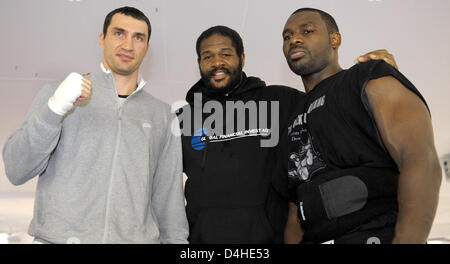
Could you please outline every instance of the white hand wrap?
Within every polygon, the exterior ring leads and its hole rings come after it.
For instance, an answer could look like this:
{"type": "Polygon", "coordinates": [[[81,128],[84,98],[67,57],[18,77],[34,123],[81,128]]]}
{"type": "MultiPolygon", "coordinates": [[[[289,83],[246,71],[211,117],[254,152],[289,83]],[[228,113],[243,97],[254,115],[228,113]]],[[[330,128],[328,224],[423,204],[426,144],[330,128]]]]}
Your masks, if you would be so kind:
{"type": "Polygon", "coordinates": [[[56,90],[53,96],[49,99],[48,104],[49,108],[55,113],[59,115],[64,115],[73,108],[73,103],[81,96],[82,86],[82,79],[83,79],[82,75],[72,72],[74,73],[69,74],[66,78],[59,86],[56,90]]]}

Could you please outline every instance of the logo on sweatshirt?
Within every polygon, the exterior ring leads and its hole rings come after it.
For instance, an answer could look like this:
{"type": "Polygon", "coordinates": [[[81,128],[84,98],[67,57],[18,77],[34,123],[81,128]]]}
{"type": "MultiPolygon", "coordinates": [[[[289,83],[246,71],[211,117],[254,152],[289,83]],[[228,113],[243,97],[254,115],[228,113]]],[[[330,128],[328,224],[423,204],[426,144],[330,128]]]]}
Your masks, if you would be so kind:
{"type": "Polygon", "coordinates": [[[206,142],[201,138],[204,138],[206,134],[206,130],[205,128],[201,128],[201,129],[196,130],[191,140],[191,146],[196,150],[201,150],[205,148],[206,142]]]}
{"type": "Polygon", "coordinates": [[[199,144],[197,147],[203,149],[207,143],[203,141],[210,143],[229,140],[243,137],[254,136],[260,137],[260,147],[273,147],[277,146],[279,139],[279,122],[280,118],[279,101],[255,101],[251,100],[247,101],[229,101],[203,100],[201,93],[195,93],[193,107],[183,107],[177,118],[179,122],[182,135],[187,136],[192,136],[192,145],[199,144]],[[199,130],[200,127],[205,128],[206,131],[199,130]],[[201,140],[205,144],[200,144],[201,140]],[[192,135],[192,132],[198,135],[192,135]],[[209,135],[206,138],[205,134],[209,135]]]}

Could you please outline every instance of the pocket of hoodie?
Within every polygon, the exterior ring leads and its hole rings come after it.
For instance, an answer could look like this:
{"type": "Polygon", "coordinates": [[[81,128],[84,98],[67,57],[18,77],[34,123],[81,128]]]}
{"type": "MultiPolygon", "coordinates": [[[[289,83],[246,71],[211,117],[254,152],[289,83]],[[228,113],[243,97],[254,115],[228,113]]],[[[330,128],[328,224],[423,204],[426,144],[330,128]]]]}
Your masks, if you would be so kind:
{"type": "Polygon", "coordinates": [[[190,230],[190,243],[194,243],[233,244],[237,243],[244,244],[252,244],[273,243],[273,230],[264,211],[263,206],[256,206],[254,207],[230,208],[210,208],[202,210],[199,214],[195,227],[190,230]]]}
{"type": "Polygon", "coordinates": [[[204,243],[202,239],[202,234],[203,222],[205,211],[203,210],[199,212],[199,213],[196,220],[194,228],[193,226],[189,226],[190,230],[189,231],[189,238],[188,236],[189,243],[193,244],[204,243]]]}

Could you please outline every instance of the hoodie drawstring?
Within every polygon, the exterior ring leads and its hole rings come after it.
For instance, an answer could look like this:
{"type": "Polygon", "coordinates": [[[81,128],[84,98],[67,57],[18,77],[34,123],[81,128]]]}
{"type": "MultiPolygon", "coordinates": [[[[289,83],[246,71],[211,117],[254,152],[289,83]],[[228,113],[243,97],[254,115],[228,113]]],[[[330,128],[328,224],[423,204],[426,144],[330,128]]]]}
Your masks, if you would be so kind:
{"type": "Polygon", "coordinates": [[[204,170],[206,163],[207,158],[207,154],[209,142],[207,135],[206,137],[205,148],[203,152],[202,157],[201,169],[204,170]]]}

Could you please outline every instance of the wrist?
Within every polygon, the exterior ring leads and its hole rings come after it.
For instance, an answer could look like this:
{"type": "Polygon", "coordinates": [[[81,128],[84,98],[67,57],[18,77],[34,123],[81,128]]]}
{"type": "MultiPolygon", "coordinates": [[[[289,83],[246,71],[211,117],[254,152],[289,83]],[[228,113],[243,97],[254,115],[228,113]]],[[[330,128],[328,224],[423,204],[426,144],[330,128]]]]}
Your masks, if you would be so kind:
{"type": "Polygon", "coordinates": [[[72,109],[74,104],[61,100],[54,96],[52,96],[48,101],[48,107],[55,113],[62,116],[72,109]]]}
{"type": "Polygon", "coordinates": [[[425,244],[427,241],[427,236],[421,235],[415,232],[401,233],[396,232],[392,242],[394,244],[425,244]]]}

